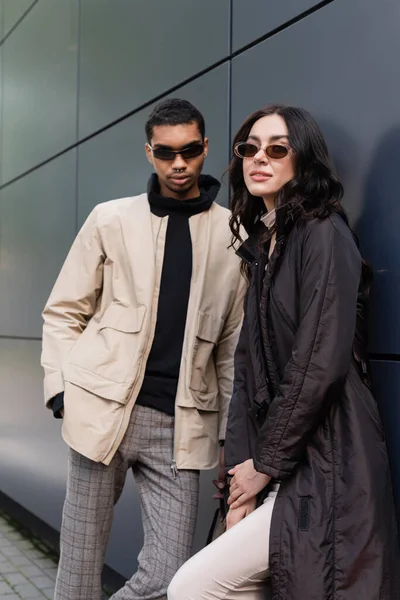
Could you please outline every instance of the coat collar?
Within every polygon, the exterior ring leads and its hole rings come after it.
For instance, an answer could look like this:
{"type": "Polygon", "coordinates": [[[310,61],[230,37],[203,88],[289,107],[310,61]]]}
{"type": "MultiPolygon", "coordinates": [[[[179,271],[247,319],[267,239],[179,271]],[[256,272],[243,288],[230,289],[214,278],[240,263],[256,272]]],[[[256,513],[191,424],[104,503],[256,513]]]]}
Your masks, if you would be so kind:
{"type": "Polygon", "coordinates": [[[294,225],[293,221],[288,222],[284,210],[278,209],[267,214],[263,213],[258,216],[248,238],[237,248],[236,253],[247,265],[252,266],[256,263],[260,255],[261,250],[259,242],[262,234],[265,230],[266,225],[269,229],[274,227],[276,234],[276,242],[274,251],[270,260],[282,254],[285,244],[294,225]]]}
{"type": "Polygon", "coordinates": [[[265,226],[268,230],[272,229],[274,227],[276,220],[276,209],[272,209],[274,210],[265,213],[261,216],[260,220],[265,226]]]}

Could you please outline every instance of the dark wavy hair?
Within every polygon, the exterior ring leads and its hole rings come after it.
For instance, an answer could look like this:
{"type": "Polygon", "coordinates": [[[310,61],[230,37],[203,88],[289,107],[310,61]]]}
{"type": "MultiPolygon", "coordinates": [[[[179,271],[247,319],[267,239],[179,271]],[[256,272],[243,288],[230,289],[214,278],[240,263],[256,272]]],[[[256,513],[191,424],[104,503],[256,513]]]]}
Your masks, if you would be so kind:
{"type": "MultiPolygon", "coordinates": [[[[232,234],[231,245],[243,241],[240,232],[242,226],[250,236],[254,230],[260,217],[266,210],[263,199],[250,194],[244,182],[242,160],[233,153],[236,142],[246,141],[254,124],[262,117],[276,114],[282,117],[287,125],[290,145],[295,153],[295,177],[284,186],[278,193],[275,203],[283,229],[283,235],[298,219],[325,218],[334,212],[339,213],[351,229],[347,215],[341,203],[344,192],[343,187],[334,170],[327,146],[321,130],[314,118],[304,109],[281,105],[271,105],[252,113],[238,130],[233,142],[232,153],[233,157],[229,167],[229,178],[231,190],[231,209],[230,226],[232,234]]],[[[365,293],[369,295],[373,274],[371,266],[363,259],[362,266],[362,277],[365,293]]],[[[266,229],[260,240],[261,245],[267,241],[272,231],[266,229]]],[[[248,275],[246,266],[242,263],[242,272],[248,275]]],[[[357,236],[352,232],[357,246],[359,246],[357,236]]]]}
{"type": "MultiPolygon", "coordinates": [[[[305,109],[273,104],[255,112],[248,117],[235,136],[233,148],[237,142],[246,141],[254,124],[262,117],[276,114],[282,117],[287,125],[290,145],[295,153],[295,177],[279,191],[276,200],[276,209],[282,212],[280,222],[287,224],[302,218],[325,218],[335,211],[340,213],[348,221],[341,203],[343,195],[343,186],[334,171],[323,135],[317,123],[305,109]]],[[[241,242],[240,228],[244,227],[249,236],[260,216],[266,210],[262,198],[253,196],[249,192],[244,181],[242,166],[242,160],[233,153],[229,169],[231,192],[231,213],[230,223],[233,244],[237,241],[241,242]]]]}

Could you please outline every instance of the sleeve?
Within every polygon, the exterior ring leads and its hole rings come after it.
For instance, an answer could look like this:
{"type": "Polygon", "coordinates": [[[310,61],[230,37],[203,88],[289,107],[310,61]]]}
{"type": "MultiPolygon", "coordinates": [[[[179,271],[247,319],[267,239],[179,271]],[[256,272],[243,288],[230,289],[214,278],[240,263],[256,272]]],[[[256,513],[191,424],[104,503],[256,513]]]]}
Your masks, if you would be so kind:
{"type": "Polygon", "coordinates": [[[63,370],[63,365],[70,350],[87,325],[95,310],[96,304],[102,288],[104,255],[97,225],[97,208],[95,208],[78,234],[65,261],[42,315],[44,321],[41,363],[44,370],[44,392],[46,405],[50,408],[51,400],[64,391],[63,370]]]}
{"type": "Polygon", "coordinates": [[[305,448],[310,435],[324,417],[332,403],[339,401],[350,365],[356,318],[358,288],[361,269],[361,258],[349,232],[349,236],[340,232],[329,218],[310,222],[306,227],[302,248],[302,260],[300,284],[300,321],[289,361],[284,370],[279,390],[272,402],[258,437],[254,463],[257,470],[277,479],[283,479],[291,474],[304,455],[305,448]]]}
{"type": "Polygon", "coordinates": [[[219,434],[219,440],[225,440],[226,428],[229,406],[232,397],[234,365],[234,356],[239,337],[241,327],[243,318],[243,301],[246,285],[244,278],[240,275],[237,292],[228,317],[224,325],[222,333],[217,345],[216,352],[216,369],[219,388],[220,405],[219,434]]]}
{"type": "Polygon", "coordinates": [[[245,315],[241,330],[239,339],[234,358],[234,379],[232,399],[230,403],[227,424],[225,447],[225,455],[226,469],[228,470],[252,457],[249,432],[248,427],[248,412],[250,404],[248,395],[247,380],[248,364],[247,355],[248,351],[246,310],[245,315]]]}

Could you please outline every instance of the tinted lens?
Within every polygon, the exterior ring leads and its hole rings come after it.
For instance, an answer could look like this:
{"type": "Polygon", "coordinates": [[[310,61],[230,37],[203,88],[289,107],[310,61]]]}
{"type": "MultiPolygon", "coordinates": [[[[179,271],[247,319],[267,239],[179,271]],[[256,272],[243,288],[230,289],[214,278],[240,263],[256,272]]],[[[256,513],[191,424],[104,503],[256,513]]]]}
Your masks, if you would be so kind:
{"type": "Polygon", "coordinates": [[[285,157],[288,155],[289,151],[288,147],[282,145],[276,144],[268,146],[265,150],[267,155],[267,156],[273,159],[280,159],[285,157]]]}
{"type": "Polygon", "coordinates": [[[153,155],[156,159],[165,160],[174,160],[176,154],[172,151],[164,148],[154,148],[153,151],[153,155]]]}
{"type": "Polygon", "coordinates": [[[190,159],[199,156],[203,153],[204,149],[204,144],[193,144],[193,145],[183,149],[179,151],[175,151],[165,148],[153,148],[153,156],[158,159],[163,160],[170,161],[174,160],[175,156],[179,153],[185,160],[190,159]]]}
{"type": "Polygon", "coordinates": [[[236,155],[242,158],[246,158],[253,157],[258,153],[259,149],[255,144],[250,143],[246,142],[241,142],[243,143],[238,143],[235,147],[235,151],[236,155]]]}
{"type": "Polygon", "coordinates": [[[204,148],[203,144],[193,144],[193,145],[186,148],[182,149],[180,153],[183,158],[186,159],[190,159],[199,156],[203,153],[204,149],[204,148]]]}

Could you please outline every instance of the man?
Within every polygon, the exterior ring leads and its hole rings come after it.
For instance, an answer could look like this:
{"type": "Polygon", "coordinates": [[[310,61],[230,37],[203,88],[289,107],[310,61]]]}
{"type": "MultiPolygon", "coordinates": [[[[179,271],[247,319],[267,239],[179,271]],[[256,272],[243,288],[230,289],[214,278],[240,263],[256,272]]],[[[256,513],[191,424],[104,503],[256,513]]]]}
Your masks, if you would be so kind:
{"type": "Polygon", "coordinates": [[[176,570],[190,557],[198,506],[199,470],[214,468],[218,462],[218,444],[223,445],[228,407],[232,391],[233,357],[241,321],[244,288],[239,261],[230,245],[229,211],[214,202],[221,185],[212,177],[200,175],[208,149],[203,116],[191,103],[177,99],[164,101],[153,110],[146,125],[146,154],[155,172],[150,178],[147,194],[104,203],[95,208],[78,234],[45,308],[42,363],[45,371],[45,400],[56,416],[63,417],[63,438],[70,447],[68,483],[61,533],[61,553],[54,600],[101,600],[101,572],[115,504],[121,494],[127,470],[132,468],[141,499],[144,531],[144,546],[138,558],[138,571],[112,598],[116,600],[153,600],[166,597],[166,589],[176,570]]]}

